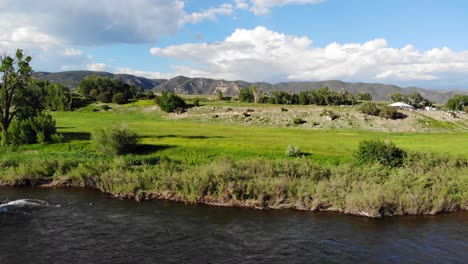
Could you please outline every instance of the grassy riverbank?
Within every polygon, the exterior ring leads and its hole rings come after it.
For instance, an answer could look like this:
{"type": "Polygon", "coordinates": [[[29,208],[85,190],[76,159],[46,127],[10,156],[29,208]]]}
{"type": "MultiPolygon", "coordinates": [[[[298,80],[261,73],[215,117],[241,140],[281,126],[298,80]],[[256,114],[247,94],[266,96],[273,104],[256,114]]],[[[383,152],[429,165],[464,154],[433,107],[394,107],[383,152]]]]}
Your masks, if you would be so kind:
{"type": "Polygon", "coordinates": [[[113,106],[113,110],[93,112],[93,106],[74,112],[58,112],[52,114],[57,121],[58,131],[64,135],[64,143],[30,145],[0,149],[0,184],[15,185],[90,186],[118,196],[140,199],[161,198],[187,202],[260,208],[291,208],[309,210],[334,210],[347,213],[372,216],[408,214],[432,214],[468,208],[468,134],[463,132],[414,133],[380,132],[369,130],[334,129],[330,130],[310,129],[299,126],[260,125],[229,122],[217,119],[207,120],[189,116],[182,118],[161,113],[149,100],[123,106],[113,106]],[[142,144],[135,154],[119,157],[97,154],[89,138],[95,129],[122,122],[127,123],[129,127],[142,136],[142,144]],[[359,142],[370,139],[390,140],[410,154],[401,168],[388,168],[378,164],[370,165],[357,165],[352,156],[359,142]],[[284,153],[288,145],[299,146],[304,154],[301,158],[287,157],[284,153]]]}

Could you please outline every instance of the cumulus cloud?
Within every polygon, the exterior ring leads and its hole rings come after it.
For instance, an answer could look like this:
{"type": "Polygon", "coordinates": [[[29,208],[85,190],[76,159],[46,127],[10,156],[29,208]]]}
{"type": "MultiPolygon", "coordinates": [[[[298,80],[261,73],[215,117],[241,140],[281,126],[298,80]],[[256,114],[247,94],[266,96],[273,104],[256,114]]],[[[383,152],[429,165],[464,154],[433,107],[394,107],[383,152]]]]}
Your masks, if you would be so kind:
{"type": "Polygon", "coordinates": [[[58,36],[69,44],[83,44],[128,43],[155,42],[160,35],[174,34],[178,30],[185,15],[183,1],[163,0],[136,0],[132,1],[120,0],[108,0],[94,1],[90,0],[70,1],[53,0],[41,1],[15,0],[3,0],[0,16],[14,18],[9,20],[12,29],[35,26],[47,35],[58,36]]]}
{"type": "Polygon", "coordinates": [[[107,67],[107,65],[103,63],[91,63],[86,65],[87,70],[92,71],[105,71],[107,67]]]}
{"type": "Polygon", "coordinates": [[[162,56],[189,62],[173,66],[174,70],[173,75],[181,74],[230,79],[242,79],[252,81],[313,80],[322,80],[339,79],[353,81],[419,81],[446,80],[448,76],[461,78],[468,70],[468,51],[456,52],[446,47],[425,51],[421,51],[410,45],[399,48],[390,48],[385,39],[376,39],[363,43],[354,43],[342,44],[334,42],[324,47],[314,47],[310,38],[283,34],[269,30],[263,26],[254,29],[238,29],[223,41],[216,43],[209,43],[185,44],[161,48],[157,47],[150,49],[151,54],[155,56],[162,56]]]}

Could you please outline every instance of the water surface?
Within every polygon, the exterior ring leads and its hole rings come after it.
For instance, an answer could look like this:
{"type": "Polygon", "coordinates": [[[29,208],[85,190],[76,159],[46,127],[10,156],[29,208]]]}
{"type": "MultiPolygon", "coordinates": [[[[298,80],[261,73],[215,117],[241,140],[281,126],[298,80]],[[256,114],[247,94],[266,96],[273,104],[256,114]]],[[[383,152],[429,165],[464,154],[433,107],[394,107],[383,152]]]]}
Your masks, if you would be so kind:
{"type": "Polygon", "coordinates": [[[389,217],[381,219],[373,219],[330,213],[316,213],[287,210],[258,210],[186,205],[172,202],[154,201],[139,203],[133,201],[116,199],[95,191],[79,189],[30,189],[0,188],[0,200],[37,199],[46,203],[28,207],[0,209],[0,264],[15,263],[376,263],[468,263],[468,211],[446,215],[415,217],[389,217]]]}

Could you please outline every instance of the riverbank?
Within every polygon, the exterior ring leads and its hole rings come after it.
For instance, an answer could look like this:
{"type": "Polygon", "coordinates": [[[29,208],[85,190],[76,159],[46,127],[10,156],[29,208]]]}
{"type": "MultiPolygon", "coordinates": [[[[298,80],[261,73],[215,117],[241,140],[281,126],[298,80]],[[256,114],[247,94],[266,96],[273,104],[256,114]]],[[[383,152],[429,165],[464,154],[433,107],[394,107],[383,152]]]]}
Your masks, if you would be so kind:
{"type": "Polygon", "coordinates": [[[204,165],[193,166],[169,160],[138,161],[134,159],[116,158],[112,160],[90,160],[83,162],[68,160],[44,160],[9,168],[0,173],[0,185],[53,187],[74,186],[93,188],[120,198],[134,199],[138,201],[154,199],[161,199],[196,204],[243,207],[259,209],[290,209],[314,211],[333,211],[349,214],[373,217],[400,215],[413,215],[445,213],[468,209],[468,161],[461,158],[441,158],[431,155],[411,154],[404,167],[391,169],[378,164],[363,166],[355,164],[333,165],[323,165],[306,158],[271,160],[260,159],[240,161],[224,159],[204,165]]]}

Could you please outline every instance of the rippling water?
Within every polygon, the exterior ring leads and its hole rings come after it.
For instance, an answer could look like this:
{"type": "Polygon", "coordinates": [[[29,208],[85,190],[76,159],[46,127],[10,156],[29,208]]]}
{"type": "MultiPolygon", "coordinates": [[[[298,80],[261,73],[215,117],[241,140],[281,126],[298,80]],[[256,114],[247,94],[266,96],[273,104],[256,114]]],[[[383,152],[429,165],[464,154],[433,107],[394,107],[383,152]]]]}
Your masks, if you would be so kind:
{"type": "Polygon", "coordinates": [[[396,217],[380,219],[372,219],[329,213],[317,213],[282,210],[259,211],[247,209],[194,206],[158,201],[139,203],[111,198],[107,195],[93,191],[76,189],[24,189],[0,188],[0,200],[36,199],[46,202],[38,206],[25,207],[7,211],[0,209],[0,263],[202,263],[417,263],[468,263],[468,211],[447,215],[416,217],[396,217]]]}

